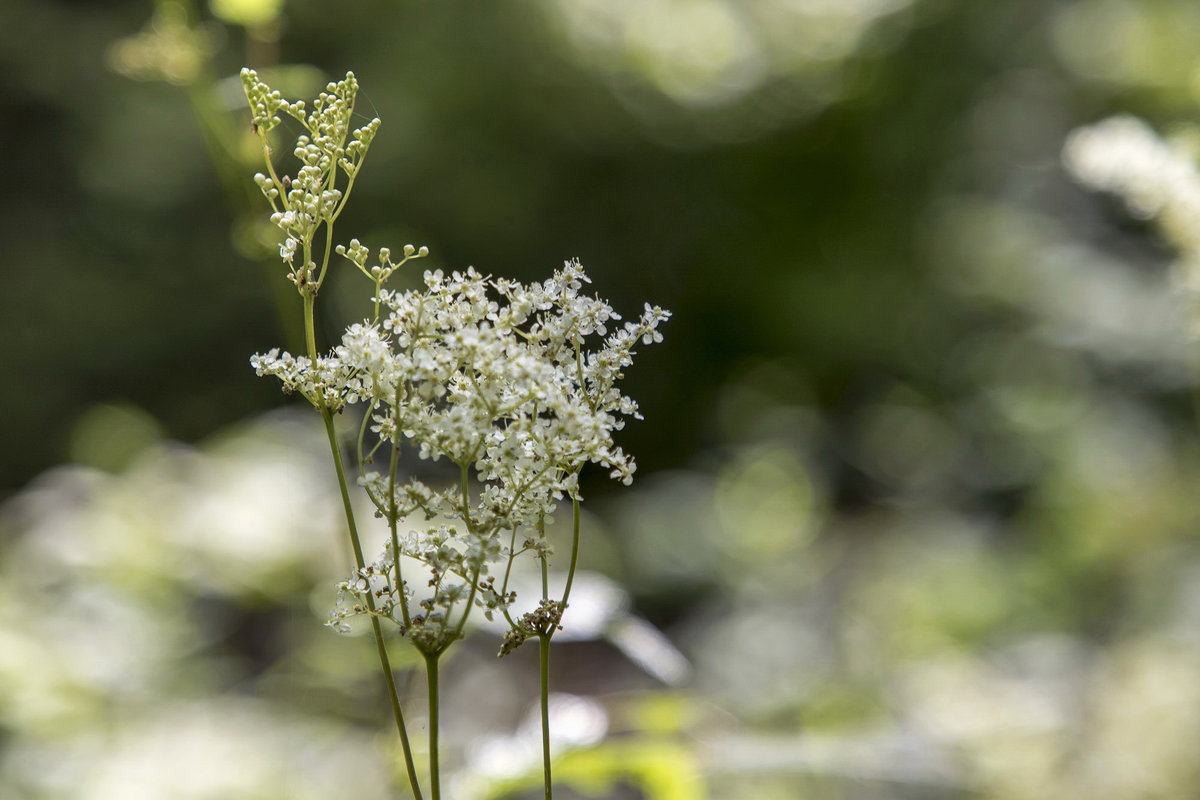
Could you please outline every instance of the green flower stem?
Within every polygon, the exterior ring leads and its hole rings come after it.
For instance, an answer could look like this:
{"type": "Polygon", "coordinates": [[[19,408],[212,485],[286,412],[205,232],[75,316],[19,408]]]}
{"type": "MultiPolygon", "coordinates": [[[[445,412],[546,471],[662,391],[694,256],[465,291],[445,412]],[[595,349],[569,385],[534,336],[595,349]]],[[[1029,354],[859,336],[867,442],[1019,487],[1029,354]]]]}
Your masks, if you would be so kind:
{"type": "Polygon", "coordinates": [[[549,661],[550,641],[553,635],[549,633],[541,633],[539,637],[540,693],[540,704],[542,735],[544,789],[545,800],[553,800],[550,741],[549,704],[549,661]]]}
{"type": "MultiPolygon", "coordinates": [[[[548,560],[544,550],[539,554],[542,597],[543,601],[549,600],[549,591],[548,560]]],[[[537,527],[539,537],[543,542],[545,539],[545,514],[541,513],[538,518],[537,527]]]]}
{"type": "Polygon", "coordinates": [[[398,512],[395,499],[395,482],[398,466],[399,449],[398,432],[397,439],[393,443],[389,463],[389,510],[388,517],[390,540],[391,538],[396,585],[401,597],[401,612],[404,626],[406,630],[411,624],[401,563],[402,557],[398,534],[398,512]]]}
{"type": "Polygon", "coordinates": [[[440,800],[439,745],[439,680],[438,667],[441,653],[425,653],[429,706],[429,761],[431,796],[431,800],[440,800]]]}
{"type": "MultiPolygon", "coordinates": [[[[411,789],[416,800],[422,800],[415,764],[393,672],[387,652],[379,619],[374,613],[376,609],[373,596],[368,592],[367,600],[376,647],[388,692],[393,714],[401,742],[411,789]]],[[[321,410],[336,470],[357,568],[361,570],[366,566],[357,529],[331,413],[326,407],[322,406],[321,410]]]]}
{"type": "Polygon", "coordinates": [[[581,507],[579,498],[572,498],[573,525],[571,554],[567,578],[561,603],[564,613],[567,606],[572,587],[578,561],[581,520],[581,507]]]}
{"type": "MultiPolygon", "coordinates": [[[[390,703],[402,746],[411,789],[416,800],[422,800],[415,764],[393,672],[391,667],[378,617],[374,614],[375,605],[373,596],[368,592],[367,600],[377,651],[389,696],[390,703]]],[[[319,407],[326,432],[337,477],[357,569],[361,570],[366,567],[335,429],[331,412],[322,399],[319,407]]],[[[315,340],[314,299],[312,292],[305,292],[304,297],[306,340],[309,347],[309,355],[315,367],[317,356],[315,340]]]]}
{"type": "MultiPolygon", "coordinates": [[[[310,361],[315,370],[318,360],[318,353],[315,335],[315,293],[311,291],[302,291],[305,328],[305,341],[310,361]]],[[[340,462],[340,457],[336,460],[340,462]]]]}
{"type": "MultiPolygon", "coordinates": [[[[472,610],[481,571],[480,565],[476,565],[469,579],[470,589],[463,614],[450,639],[446,641],[444,647],[448,647],[453,641],[461,637],[468,618],[472,610]]],[[[472,536],[477,533],[470,514],[469,495],[469,473],[468,468],[465,464],[460,466],[460,486],[463,520],[472,536]]],[[[446,616],[449,622],[449,609],[446,616]]]]}
{"type": "MultiPolygon", "coordinates": [[[[552,780],[550,742],[549,699],[549,658],[550,644],[557,627],[552,626],[539,634],[540,697],[543,754],[544,787],[546,800],[552,800],[552,780]]],[[[560,604],[560,614],[565,613],[572,587],[578,561],[581,520],[580,500],[572,498],[573,519],[572,546],[567,580],[560,604]]],[[[542,557],[543,596],[546,597],[547,571],[546,558],[542,557]]]]}
{"type": "Polygon", "coordinates": [[[262,146],[265,165],[269,175],[275,186],[281,188],[278,197],[280,204],[284,210],[288,210],[289,206],[287,196],[287,192],[282,190],[283,185],[274,167],[272,155],[272,150],[265,130],[260,129],[258,132],[262,146]]]}

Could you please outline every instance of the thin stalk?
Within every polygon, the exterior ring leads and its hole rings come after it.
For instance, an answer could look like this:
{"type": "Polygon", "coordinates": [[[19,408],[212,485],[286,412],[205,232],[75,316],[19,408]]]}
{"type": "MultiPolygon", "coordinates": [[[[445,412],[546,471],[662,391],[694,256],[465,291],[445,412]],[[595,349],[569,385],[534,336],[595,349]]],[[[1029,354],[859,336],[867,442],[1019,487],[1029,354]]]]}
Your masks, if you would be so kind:
{"type": "MultiPolygon", "coordinates": [[[[378,656],[384,676],[390,703],[401,742],[411,789],[416,800],[422,800],[415,764],[396,685],[379,620],[375,613],[376,608],[373,595],[367,591],[366,598],[378,656]]],[[[322,404],[321,411],[332,453],[357,568],[361,571],[365,566],[365,562],[335,432],[331,412],[322,404]]]]}
{"type": "MultiPolygon", "coordinates": [[[[368,591],[366,597],[378,655],[384,676],[390,703],[402,746],[411,789],[416,800],[422,800],[415,764],[393,672],[391,668],[380,624],[375,612],[374,596],[368,591]]],[[[361,570],[366,566],[359,535],[331,412],[321,397],[319,407],[330,447],[357,569],[361,570]]],[[[307,291],[304,295],[305,327],[310,359],[315,369],[317,357],[313,309],[315,297],[307,291]]]]}
{"type": "MultiPolygon", "coordinates": [[[[516,528],[514,527],[511,532],[510,539],[509,552],[504,576],[500,594],[502,598],[507,598],[508,594],[508,589],[513,563],[515,559],[515,548],[516,528]]],[[[505,618],[512,627],[516,627],[515,623],[506,605],[501,605],[500,610],[505,618]]]]}
{"type": "Polygon", "coordinates": [[[305,339],[309,357],[314,371],[317,365],[318,355],[315,334],[315,295],[310,291],[302,291],[305,326],[305,339]]]}
{"type": "MultiPolygon", "coordinates": [[[[549,696],[549,658],[550,644],[557,627],[552,625],[547,629],[539,634],[540,694],[543,755],[544,788],[546,800],[552,800],[552,779],[550,745],[549,696]]],[[[578,561],[581,520],[580,503],[577,498],[572,498],[573,519],[572,546],[567,580],[559,606],[560,614],[565,613],[572,587],[578,561]]],[[[543,591],[543,598],[547,598],[548,572],[546,560],[543,556],[541,560],[543,591]]]]}
{"type": "MultiPolygon", "coordinates": [[[[549,599],[548,564],[544,549],[539,556],[542,588],[542,598],[544,601],[549,599]]],[[[539,536],[544,542],[545,536],[545,515],[541,514],[538,519],[537,528],[539,536]]]]}
{"type": "MultiPolygon", "coordinates": [[[[475,538],[478,534],[470,514],[469,493],[469,475],[468,468],[465,463],[460,466],[460,483],[462,518],[470,534],[475,538]]],[[[451,639],[447,641],[446,646],[462,636],[462,632],[473,607],[474,599],[477,593],[481,568],[477,564],[469,579],[470,588],[464,611],[451,639]]],[[[449,611],[447,611],[447,621],[449,621],[449,611]]]]}
{"type": "Polygon", "coordinates": [[[470,577],[470,589],[463,613],[458,624],[455,628],[450,643],[462,637],[465,625],[473,608],[474,599],[477,593],[481,569],[477,566],[473,571],[470,577]]]}
{"type": "Polygon", "coordinates": [[[425,657],[427,677],[429,712],[429,761],[431,796],[431,800],[440,800],[439,747],[439,684],[438,665],[441,653],[430,654],[426,652],[425,657]]]}
{"type": "Polygon", "coordinates": [[[411,623],[407,605],[407,593],[404,583],[401,563],[402,557],[398,535],[398,511],[395,499],[395,482],[398,465],[399,449],[398,432],[392,444],[392,450],[389,465],[389,510],[388,517],[396,580],[396,586],[400,593],[402,618],[405,628],[410,627],[411,623]]]}
{"type": "MultiPolygon", "coordinates": [[[[325,220],[325,244],[322,264],[316,281],[318,285],[322,284],[326,275],[329,265],[333,244],[333,235],[334,223],[337,217],[337,212],[325,220]]],[[[333,191],[336,186],[338,171],[336,166],[331,170],[327,183],[327,191],[333,191]]],[[[344,194],[343,201],[348,198],[344,194]]],[[[340,211],[340,208],[335,210],[340,211]]]]}
{"type": "Polygon", "coordinates": [[[333,229],[334,223],[332,219],[326,222],[326,238],[321,269],[316,280],[318,285],[323,283],[328,269],[332,251],[333,233],[333,229]]]}
{"type": "Polygon", "coordinates": [[[544,786],[544,794],[545,800],[552,800],[552,778],[550,740],[549,705],[549,656],[551,635],[543,632],[539,635],[540,693],[540,703],[542,738],[544,786]]]}
{"type": "Polygon", "coordinates": [[[572,587],[578,560],[581,521],[580,502],[578,498],[572,498],[573,521],[572,546],[568,574],[561,602],[564,613],[567,606],[572,587]]]}

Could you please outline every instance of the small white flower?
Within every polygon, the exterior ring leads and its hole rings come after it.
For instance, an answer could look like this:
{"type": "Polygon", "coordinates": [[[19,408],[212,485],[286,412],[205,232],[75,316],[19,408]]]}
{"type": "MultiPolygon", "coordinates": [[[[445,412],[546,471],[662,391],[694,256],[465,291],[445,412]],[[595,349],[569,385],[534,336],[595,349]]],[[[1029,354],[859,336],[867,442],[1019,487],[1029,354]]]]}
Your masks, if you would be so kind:
{"type": "Polygon", "coordinates": [[[294,258],[299,241],[293,237],[289,236],[279,245],[280,257],[284,260],[290,263],[294,258]]]}

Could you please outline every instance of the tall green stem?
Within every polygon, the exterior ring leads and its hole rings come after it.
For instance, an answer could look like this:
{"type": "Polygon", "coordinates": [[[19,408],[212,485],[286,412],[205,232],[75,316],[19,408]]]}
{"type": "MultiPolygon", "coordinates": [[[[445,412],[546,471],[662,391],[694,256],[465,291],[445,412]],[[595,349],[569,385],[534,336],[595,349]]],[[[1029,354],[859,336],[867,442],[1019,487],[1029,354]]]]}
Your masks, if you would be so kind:
{"type": "MultiPolygon", "coordinates": [[[[422,800],[415,764],[395,681],[378,617],[374,615],[375,605],[373,596],[369,591],[366,596],[377,651],[389,696],[390,703],[401,742],[411,789],[416,800],[422,800]]],[[[333,423],[332,413],[326,405],[324,399],[320,397],[319,405],[337,477],[357,570],[365,568],[365,561],[348,487],[340,449],[333,423]]],[[[313,294],[304,293],[305,329],[310,359],[315,369],[317,358],[315,335],[313,294]]]]}
{"type": "MultiPolygon", "coordinates": [[[[305,334],[305,341],[312,367],[316,368],[318,356],[315,334],[315,294],[310,291],[302,291],[305,334]]],[[[340,457],[336,460],[340,462],[340,457]]]]}
{"type": "Polygon", "coordinates": [[[440,800],[439,743],[439,679],[438,670],[440,653],[434,654],[425,654],[427,677],[429,713],[429,761],[431,796],[431,800],[440,800]]]}
{"type": "MultiPolygon", "coordinates": [[[[544,789],[546,800],[552,800],[552,779],[550,741],[549,700],[549,654],[551,640],[557,628],[553,624],[539,634],[540,696],[543,754],[544,789]]],[[[572,499],[572,545],[567,579],[559,606],[559,614],[565,613],[572,588],[578,562],[581,516],[580,501],[576,498],[572,499]]],[[[548,596],[548,571],[546,560],[543,555],[541,567],[544,599],[548,596]]]]}
{"type": "Polygon", "coordinates": [[[549,657],[551,634],[542,632],[539,636],[540,694],[541,728],[542,738],[544,785],[545,800],[552,800],[552,778],[550,740],[549,705],[549,657]]]}

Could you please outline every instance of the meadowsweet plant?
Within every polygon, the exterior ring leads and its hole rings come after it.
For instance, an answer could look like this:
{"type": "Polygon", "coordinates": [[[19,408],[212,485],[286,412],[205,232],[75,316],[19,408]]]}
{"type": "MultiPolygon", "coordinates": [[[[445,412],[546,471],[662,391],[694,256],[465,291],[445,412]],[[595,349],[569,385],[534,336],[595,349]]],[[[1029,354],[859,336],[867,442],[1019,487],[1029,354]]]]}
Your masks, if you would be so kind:
{"type": "Polygon", "coordinates": [[[311,106],[286,100],[247,69],[241,75],[268,169],[254,178],[273,209],[271,220],[283,233],[280,255],[304,306],[307,353],[298,356],[272,349],[250,360],[258,374],[278,378],[285,392],[301,394],[322,416],[342,496],[356,569],[341,585],[328,625],[345,632],[352,617],[365,617],[372,626],[414,797],[423,796],[383,636],[390,630],[405,639],[424,657],[429,697],[429,792],[440,797],[438,742],[439,658],[463,635],[473,612],[508,623],[498,654],[507,654],[531,638],[539,641],[545,797],[552,797],[548,704],[549,646],[568,606],[580,543],[580,472],[591,463],[628,485],[636,464],[612,439],[627,417],[640,418],[637,404],[617,387],[638,346],[662,341],[658,328],[670,313],[647,304],[637,320],[624,321],[606,302],[585,293],[590,280],[578,262],[568,262],[544,282],[526,284],[466,271],[425,271],[422,290],[393,291],[384,286],[398,267],[429,252],[406,244],[398,261],[386,247],[374,253],[356,239],[335,245],[334,230],[380,121],[351,129],[357,84],[352,74],[328,87],[311,106]],[[333,349],[320,351],[315,338],[314,306],[333,259],[352,267],[370,282],[369,317],[349,327],[333,349]],[[333,416],[351,406],[363,410],[356,440],[358,482],[389,529],[385,550],[369,563],[364,557],[333,416]],[[571,508],[571,539],[564,585],[552,589],[549,577],[553,552],[546,526],[561,504],[571,508]],[[294,146],[295,175],[279,174],[269,136],[286,115],[303,129],[294,146]],[[445,463],[453,479],[435,486],[400,473],[401,454],[408,447],[425,460],[445,463]],[[531,559],[542,576],[540,597],[519,599],[509,585],[517,559],[531,559]]]}

